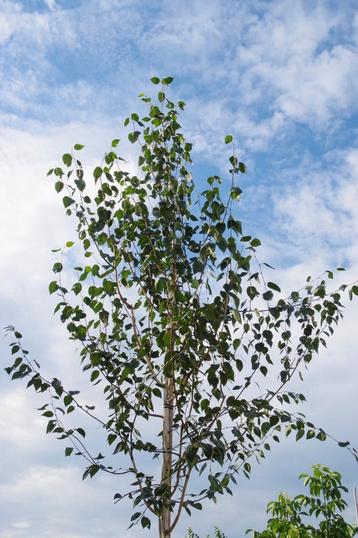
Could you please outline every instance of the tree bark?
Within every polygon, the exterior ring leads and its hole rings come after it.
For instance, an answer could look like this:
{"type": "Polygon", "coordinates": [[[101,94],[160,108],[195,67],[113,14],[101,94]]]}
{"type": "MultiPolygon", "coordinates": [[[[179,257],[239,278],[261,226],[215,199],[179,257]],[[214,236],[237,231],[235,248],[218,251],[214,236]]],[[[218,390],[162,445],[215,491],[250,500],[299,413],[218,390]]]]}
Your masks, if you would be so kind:
{"type": "Polygon", "coordinates": [[[164,398],[164,409],[163,432],[163,454],[162,477],[162,482],[166,487],[168,494],[163,507],[159,525],[160,529],[160,538],[171,538],[171,512],[170,507],[172,484],[172,475],[171,471],[172,467],[173,430],[173,411],[174,389],[174,377],[165,377],[164,398]]]}
{"type": "Polygon", "coordinates": [[[165,358],[164,363],[164,373],[163,424],[163,459],[161,480],[161,484],[165,486],[167,493],[165,497],[159,524],[160,538],[171,538],[171,520],[172,513],[171,509],[172,491],[173,433],[174,398],[175,368],[173,360],[175,346],[174,342],[175,326],[174,328],[173,318],[175,303],[176,273],[176,266],[173,262],[172,269],[172,283],[168,296],[168,313],[171,320],[169,327],[169,340],[168,353],[165,358]]]}

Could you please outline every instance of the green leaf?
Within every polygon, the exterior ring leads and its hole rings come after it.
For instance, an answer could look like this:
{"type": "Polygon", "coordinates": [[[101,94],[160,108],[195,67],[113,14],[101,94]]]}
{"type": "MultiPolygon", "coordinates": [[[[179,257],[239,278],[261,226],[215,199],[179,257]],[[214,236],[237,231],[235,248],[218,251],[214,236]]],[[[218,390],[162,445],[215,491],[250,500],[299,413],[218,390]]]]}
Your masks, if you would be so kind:
{"type": "Polygon", "coordinates": [[[62,156],[63,163],[67,166],[70,167],[72,163],[72,158],[71,154],[67,153],[62,156]]]}
{"type": "Polygon", "coordinates": [[[248,288],[247,286],[247,293],[248,297],[252,300],[258,295],[258,293],[257,289],[253,286],[249,286],[248,288]]]}
{"type": "Polygon", "coordinates": [[[131,521],[135,521],[137,519],[141,516],[141,512],[138,512],[134,513],[131,517],[131,521]]]}
{"type": "Polygon", "coordinates": [[[58,167],[57,166],[54,170],[55,175],[59,177],[62,177],[64,174],[63,170],[61,169],[63,168],[58,167]]]}
{"type": "Polygon", "coordinates": [[[61,181],[57,181],[55,184],[55,189],[58,194],[63,188],[64,186],[64,183],[61,181]]]}
{"type": "Polygon", "coordinates": [[[153,77],[150,79],[152,83],[156,85],[160,83],[160,79],[159,78],[155,76],[156,77],[153,77]]]}
{"type": "Polygon", "coordinates": [[[358,296],[358,285],[353,285],[351,289],[351,291],[353,295],[358,296]]]}
{"type": "Polygon", "coordinates": [[[131,143],[135,143],[137,141],[140,134],[140,132],[139,131],[135,131],[128,134],[128,138],[131,143]]]}
{"type": "Polygon", "coordinates": [[[66,247],[69,248],[71,248],[74,244],[74,242],[72,241],[67,241],[66,243],[66,247]]]}
{"type": "Polygon", "coordinates": [[[260,365],[260,370],[263,375],[266,376],[268,372],[268,368],[266,366],[262,365],[261,367],[260,365]]]}
{"type": "Polygon", "coordinates": [[[66,209],[68,207],[75,203],[75,200],[69,197],[70,196],[67,196],[63,197],[63,204],[66,209]]]}
{"type": "Polygon", "coordinates": [[[162,81],[161,81],[163,85],[169,85],[173,82],[174,78],[169,76],[164,78],[163,77],[162,81]]]}
{"type": "Polygon", "coordinates": [[[228,144],[232,142],[233,140],[233,136],[231,135],[226,135],[224,141],[225,139],[225,144],[228,144]]]}
{"type": "Polygon", "coordinates": [[[237,186],[233,186],[231,190],[231,197],[233,200],[237,200],[239,199],[242,192],[242,190],[237,186]]]}
{"type": "Polygon", "coordinates": [[[63,400],[64,401],[64,405],[66,406],[70,405],[73,401],[73,399],[71,395],[70,394],[66,394],[63,400]]]}
{"type": "Polygon", "coordinates": [[[165,93],[163,92],[159,92],[158,94],[158,98],[159,102],[163,102],[165,98],[165,93]]]}
{"type": "Polygon", "coordinates": [[[269,288],[274,290],[278,292],[281,292],[281,288],[276,284],[272,282],[268,282],[267,285],[269,288]]]}
{"type": "Polygon", "coordinates": [[[73,451],[73,447],[66,447],[65,450],[65,456],[67,457],[71,455],[73,451]]]}
{"type": "Polygon", "coordinates": [[[100,373],[98,370],[94,370],[91,375],[90,381],[91,379],[92,383],[94,381],[99,377],[100,373]]]}
{"type": "Polygon", "coordinates": [[[50,282],[48,289],[49,289],[49,293],[51,294],[55,293],[58,289],[58,285],[56,281],[51,281],[53,282],[50,282]]]}
{"type": "Polygon", "coordinates": [[[77,295],[81,292],[82,288],[82,287],[81,283],[77,282],[79,283],[75,283],[72,287],[72,291],[77,295]]]}
{"type": "Polygon", "coordinates": [[[150,519],[148,517],[144,516],[141,519],[141,524],[142,528],[146,528],[150,529],[151,525],[150,519]]]}
{"type": "Polygon", "coordinates": [[[78,150],[82,150],[85,146],[81,144],[75,144],[74,147],[74,149],[80,151],[78,150]]]}
{"type": "Polygon", "coordinates": [[[113,148],[117,147],[120,141],[120,139],[113,139],[112,142],[112,144],[111,144],[113,148]]]}
{"type": "Polygon", "coordinates": [[[100,178],[103,172],[102,168],[98,166],[94,169],[93,173],[94,179],[97,180],[100,178]]]}
{"type": "Polygon", "coordinates": [[[86,184],[84,180],[82,178],[74,181],[75,184],[78,188],[80,192],[83,192],[85,188],[86,184]]]}
{"type": "Polygon", "coordinates": [[[90,477],[90,473],[91,467],[90,467],[86,469],[82,476],[82,480],[85,480],[89,475],[90,477]]]}
{"type": "Polygon", "coordinates": [[[117,436],[116,434],[109,434],[107,438],[108,444],[111,445],[112,445],[115,440],[116,440],[117,436]]]}
{"type": "Polygon", "coordinates": [[[58,273],[62,271],[63,270],[63,266],[61,262],[57,262],[53,265],[53,268],[52,269],[54,273],[58,273]]]}

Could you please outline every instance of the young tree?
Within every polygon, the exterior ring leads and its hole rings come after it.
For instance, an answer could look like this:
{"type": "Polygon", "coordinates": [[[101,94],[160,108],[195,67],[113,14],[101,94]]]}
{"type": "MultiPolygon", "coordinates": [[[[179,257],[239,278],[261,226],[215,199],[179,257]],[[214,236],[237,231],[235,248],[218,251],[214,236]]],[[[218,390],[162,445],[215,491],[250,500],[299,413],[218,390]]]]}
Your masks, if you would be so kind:
{"type": "Polygon", "coordinates": [[[254,538],[348,538],[358,535],[358,527],[346,522],[340,513],[348,506],[341,493],[349,491],[341,482],[341,475],[337,472],[331,470],[327,467],[316,465],[312,467],[312,476],[304,473],[298,477],[304,480],[304,485],[309,487],[309,495],[300,494],[292,498],[285,494],[280,494],[277,500],[269,503],[266,510],[271,516],[264,531],[260,532],[250,530],[246,533],[252,532],[254,538]],[[316,523],[312,520],[312,516],[318,519],[316,523]],[[307,523],[307,518],[311,518],[307,523]]]}
{"type": "MultiPolygon", "coordinates": [[[[84,146],[76,144],[72,153],[63,154],[63,165],[49,171],[55,178],[55,190],[61,194],[66,213],[77,219],[78,244],[68,243],[52,269],[58,278],[50,283],[49,292],[60,297],[56,308],[72,339],[81,345],[80,356],[84,371],[93,384],[101,383],[108,408],[108,416],[102,419],[79,399],[78,392],[66,389],[58,378],[50,380],[44,378],[36,361],[31,361],[21,343],[21,334],[12,327],[8,328],[16,337],[11,344],[14,362],[6,371],[14,378],[29,378],[28,384],[38,392],[49,394],[49,402],[41,409],[48,420],[47,430],[70,442],[64,453],[82,455],[89,462],[83,477],[93,477],[98,471],[131,475],[135,478],[130,490],[115,494],[115,501],[128,496],[137,508],[131,519],[149,529],[152,517],[159,519],[159,538],[169,538],[183,511],[202,508],[201,502],[230,491],[239,471],[249,476],[253,457],[262,458],[270,448],[270,439],[278,443],[282,432],[324,440],[327,434],[292,411],[291,405],[303,401],[304,396],[285,389],[293,376],[307,366],[342,317],[341,295],[346,289],[351,297],[358,294],[357,285],[328,292],[326,278],[307,279],[306,286],[284,298],[278,285],[265,278],[256,254],[260,241],[243,233],[236,207],[241,193],[236,178],[247,169],[234,153],[228,158],[231,164],[229,189],[216,174],[208,178],[206,188],[199,195],[189,170],[192,145],[185,141],[177,118],[185,103],[170,101],[164,91],[173,79],[152,77],[153,85],[163,83],[156,100],[140,95],[149,111],[143,118],[134,113],[124,121],[125,126],[133,125],[127,138],[138,147],[138,172],[132,175],[122,166],[124,159],[116,152],[119,140],[115,139],[102,164],[94,169],[95,197],[89,195],[84,171],[78,153],[84,146]],[[120,470],[105,464],[105,459],[94,457],[84,443],[85,429],[66,426],[64,417],[76,409],[101,424],[108,443],[121,462],[120,470]],[[85,264],[75,267],[73,284],[67,287],[60,276],[72,259],[65,252],[72,247],[84,252],[85,264]],[[145,471],[149,456],[155,460],[150,471],[145,471]]],[[[227,135],[224,142],[233,147],[233,136],[227,135]]],[[[331,280],[335,275],[329,270],[325,276],[331,280]]]]}

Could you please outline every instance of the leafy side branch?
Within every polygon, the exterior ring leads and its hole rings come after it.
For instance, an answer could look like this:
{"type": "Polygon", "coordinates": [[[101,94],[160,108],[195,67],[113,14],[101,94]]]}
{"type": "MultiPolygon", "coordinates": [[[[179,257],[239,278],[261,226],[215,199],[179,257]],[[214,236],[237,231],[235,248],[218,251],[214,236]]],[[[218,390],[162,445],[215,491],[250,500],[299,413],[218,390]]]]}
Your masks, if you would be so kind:
{"type": "MultiPolygon", "coordinates": [[[[294,432],[297,440],[303,437],[325,440],[327,433],[292,411],[292,406],[304,400],[304,396],[287,390],[293,375],[300,375],[333,332],[343,313],[342,297],[348,292],[350,298],[358,294],[357,284],[330,291],[328,284],[335,276],[330,270],[316,280],[307,279],[302,289],[283,297],[279,286],[264,277],[263,268],[256,255],[260,240],[244,234],[237,214],[241,191],[236,179],[247,170],[234,153],[229,157],[231,180],[229,190],[218,176],[209,177],[205,188],[199,195],[190,171],[192,145],[185,140],[178,119],[185,102],[173,103],[164,92],[173,79],[152,77],[153,85],[162,84],[156,100],[140,95],[148,110],[142,118],[136,112],[125,120],[125,126],[132,126],[128,138],[139,150],[137,174],[128,173],[124,159],[118,152],[119,139],[113,140],[111,149],[93,172],[95,195],[91,197],[79,154],[84,146],[76,144],[72,153],[63,154],[63,165],[50,170],[67,213],[77,220],[78,243],[68,242],[53,267],[56,278],[49,284],[49,292],[59,297],[55,311],[66,325],[70,338],[80,344],[83,370],[93,384],[101,384],[109,413],[103,420],[78,399],[78,392],[66,390],[58,379],[46,380],[21,344],[21,335],[10,326],[15,338],[11,345],[14,362],[6,371],[14,378],[29,378],[28,385],[37,391],[49,394],[49,403],[41,410],[49,420],[47,430],[71,442],[65,453],[82,455],[88,463],[84,476],[94,476],[98,471],[133,475],[132,489],[115,495],[115,501],[129,496],[135,508],[131,521],[149,528],[153,517],[159,521],[159,538],[169,538],[183,513],[202,508],[201,502],[230,491],[239,472],[250,475],[252,458],[263,458],[273,442],[279,442],[283,433],[294,432]],[[84,444],[85,429],[66,429],[66,416],[75,410],[100,423],[109,446],[120,462],[120,470],[105,465],[103,455],[93,457],[84,444]],[[69,275],[67,249],[76,249],[75,259],[83,254],[83,263],[73,268],[71,286],[63,284],[62,274],[69,275]],[[152,470],[148,473],[148,458],[153,458],[152,470]]],[[[357,452],[346,443],[339,443],[346,446],[356,458],[357,452]]],[[[224,141],[231,146],[232,138],[229,134],[224,141]]]]}

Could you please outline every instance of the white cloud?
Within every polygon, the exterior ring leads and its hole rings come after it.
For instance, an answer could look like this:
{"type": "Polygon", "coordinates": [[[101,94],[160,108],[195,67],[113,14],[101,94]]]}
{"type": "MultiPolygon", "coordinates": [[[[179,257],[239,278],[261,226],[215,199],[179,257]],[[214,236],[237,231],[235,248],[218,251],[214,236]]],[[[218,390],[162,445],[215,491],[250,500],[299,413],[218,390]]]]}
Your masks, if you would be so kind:
{"type": "Polygon", "coordinates": [[[19,529],[26,529],[31,528],[31,523],[24,521],[18,521],[20,522],[16,522],[10,526],[12,527],[10,528],[19,529]]]}
{"type": "MultiPolygon", "coordinates": [[[[34,399],[21,387],[3,393],[0,398],[0,405],[1,409],[0,420],[0,440],[4,450],[5,445],[10,445],[11,450],[15,449],[26,453],[38,450],[38,443],[44,432],[44,421],[35,410],[34,399]]],[[[40,401],[37,401],[37,407],[40,407],[40,401]]]]}
{"type": "Polygon", "coordinates": [[[271,109],[281,111],[290,119],[307,122],[312,125],[330,120],[337,111],[348,111],[351,106],[355,107],[355,101],[358,64],[354,48],[348,44],[334,44],[333,35],[339,28],[341,32],[349,32],[347,18],[349,14],[343,10],[339,15],[337,11],[331,12],[322,2],[305,9],[303,2],[280,2],[275,4],[251,25],[247,29],[247,43],[238,45],[237,60],[249,103],[252,101],[251,90],[255,96],[255,102],[271,98],[271,109]]]}
{"type": "Polygon", "coordinates": [[[44,0],[45,3],[50,10],[54,10],[58,7],[56,1],[57,0],[44,0]]]}
{"type": "Polygon", "coordinates": [[[0,44],[7,41],[10,37],[12,33],[12,29],[9,21],[4,14],[0,14],[0,44]]]}
{"type": "Polygon", "coordinates": [[[358,161],[358,151],[352,148],[343,151],[334,153],[334,161],[319,169],[315,168],[313,163],[309,161],[303,164],[301,169],[283,172],[287,179],[287,187],[282,191],[276,189],[275,196],[275,204],[281,231],[285,240],[285,252],[290,248],[296,250],[296,258],[312,258],[316,261],[320,260],[319,265],[328,264],[332,267],[348,263],[351,268],[357,269],[358,247],[358,213],[355,201],[358,197],[357,167],[358,161]]]}
{"type": "MultiPolygon", "coordinates": [[[[200,63],[203,57],[205,58],[211,51],[219,49],[223,43],[225,34],[222,27],[222,10],[219,2],[210,0],[206,1],[200,0],[196,2],[173,2],[165,6],[162,14],[154,23],[149,32],[145,33],[145,42],[155,49],[164,49],[169,55],[178,51],[190,57],[195,54],[196,60],[200,63]]],[[[194,64],[190,61],[189,69],[194,64]]]]}
{"type": "Polygon", "coordinates": [[[138,536],[146,536],[146,532],[137,527],[129,531],[125,530],[129,525],[129,503],[113,505],[113,493],[122,487],[114,482],[111,477],[97,477],[91,480],[81,481],[82,470],[72,465],[66,460],[63,467],[51,466],[44,463],[36,465],[26,464],[22,466],[21,473],[16,474],[0,484],[0,502],[2,506],[2,517],[0,533],[0,538],[32,538],[36,536],[40,538],[94,538],[117,538],[119,533],[122,538],[134,538],[138,536]]]}

